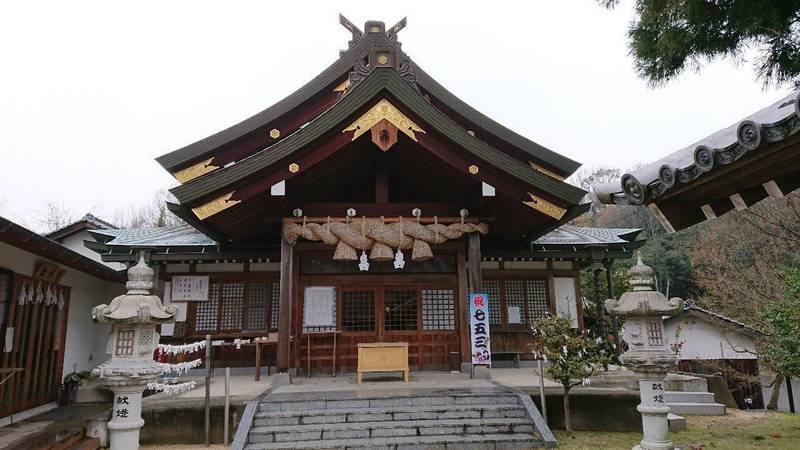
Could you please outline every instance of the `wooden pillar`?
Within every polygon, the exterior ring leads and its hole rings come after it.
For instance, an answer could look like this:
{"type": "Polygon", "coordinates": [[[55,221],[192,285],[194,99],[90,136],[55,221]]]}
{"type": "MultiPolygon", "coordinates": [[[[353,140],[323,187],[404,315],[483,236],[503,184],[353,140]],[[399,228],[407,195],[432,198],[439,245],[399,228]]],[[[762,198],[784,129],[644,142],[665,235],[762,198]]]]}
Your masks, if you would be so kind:
{"type": "Polygon", "coordinates": [[[465,248],[460,248],[457,252],[457,263],[458,281],[457,292],[459,320],[460,354],[462,362],[471,362],[470,349],[470,330],[468,294],[469,294],[467,275],[468,270],[465,255],[465,248]]]}
{"type": "Polygon", "coordinates": [[[290,339],[291,334],[290,330],[291,324],[292,302],[292,285],[294,277],[293,268],[294,268],[293,259],[294,247],[281,237],[280,258],[279,312],[277,355],[276,365],[279,373],[288,371],[290,359],[290,350],[291,346],[290,339]]]}
{"type": "Polygon", "coordinates": [[[467,234],[468,260],[469,279],[470,285],[470,292],[482,292],[483,288],[482,286],[481,263],[480,234],[476,232],[467,234]]]}

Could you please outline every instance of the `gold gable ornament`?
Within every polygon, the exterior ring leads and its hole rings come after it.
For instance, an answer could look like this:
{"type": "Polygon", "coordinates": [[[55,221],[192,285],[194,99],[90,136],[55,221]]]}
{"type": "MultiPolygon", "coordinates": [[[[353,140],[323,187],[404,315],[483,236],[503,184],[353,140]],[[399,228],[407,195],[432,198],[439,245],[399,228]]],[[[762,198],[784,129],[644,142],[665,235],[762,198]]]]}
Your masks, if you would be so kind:
{"type": "Polygon", "coordinates": [[[231,198],[236,191],[232,191],[232,192],[225,194],[202,205],[191,209],[198,218],[198,219],[203,220],[241,202],[241,200],[232,200],[231,198]]]}
{"type": "Polygon", "coordinates": [[[525,201],[522,203],[540,212],[556,219],[561,219],[566,212],[566,209],[555,204],[536,195],[531,193],[527,193],[530,197],[530,201],[525,201]]]}
{"type": "Polygon", "coordinates": [[[384,98],[350,125],[342,131],[345,132],[354,131],[352,139],[353,141],[369,130],[373,130],[372,137],[373,142],[386,152],[397,140],[397,130],[401,131],[414,141],[418,141],[414,132],[426,133],[421,128],[384,98]]]}
{"type": "Polygon", "coordinates": [[[219,167],[211,164],[213,157],[171,174],[181,183],[185,183],[207,173],[211,172],[217,169],[219,167]]]}

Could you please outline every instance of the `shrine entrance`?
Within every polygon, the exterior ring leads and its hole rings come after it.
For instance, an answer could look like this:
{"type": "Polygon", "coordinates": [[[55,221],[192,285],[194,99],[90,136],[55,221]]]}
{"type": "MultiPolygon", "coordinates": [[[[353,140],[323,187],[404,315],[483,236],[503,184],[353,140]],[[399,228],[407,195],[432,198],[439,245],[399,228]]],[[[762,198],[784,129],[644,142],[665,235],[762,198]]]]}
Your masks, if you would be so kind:
{"type": "Polygon", "coordinates": [[[410,370],[446,370],[451,352],[460,354],[460,332],[459,319],[463,313],[460,299],[459,280],[455,268],[456,252],[446,253],[420,264],[410,263],[401,274],[377,264],[370,269],[370,273],[359,273],[332,275],[340,270],[349,271],[356,265],[332,261],[329,256],[313,252],[301,252],[299,285],[295,295],[294,324],[295,335],[294,362],[301,372],[319,374],[346,371],[354,371],[358,363],[358,343],[387,342],[408,342],[410,370]],[[328,275],[313,273],[327,271],[328,275]]]}

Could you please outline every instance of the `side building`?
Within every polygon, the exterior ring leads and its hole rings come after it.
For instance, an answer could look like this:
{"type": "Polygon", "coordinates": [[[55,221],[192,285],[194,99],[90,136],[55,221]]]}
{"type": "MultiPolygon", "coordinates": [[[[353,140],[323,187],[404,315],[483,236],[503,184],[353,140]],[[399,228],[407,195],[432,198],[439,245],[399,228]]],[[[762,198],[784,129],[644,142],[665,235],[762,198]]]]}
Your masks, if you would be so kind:
{"type": "Polygon", "coordinates": [[[0,342],[3,346],[0,392],[0,425],[18,421],[35,413],[55,406],[63,377],[69,373],[91,370],[106,359],[105,341],[109,331],[108,327],[93,324],[89,311],[98,303],[122,293],[125,275],[0,216],[0,342]]]}

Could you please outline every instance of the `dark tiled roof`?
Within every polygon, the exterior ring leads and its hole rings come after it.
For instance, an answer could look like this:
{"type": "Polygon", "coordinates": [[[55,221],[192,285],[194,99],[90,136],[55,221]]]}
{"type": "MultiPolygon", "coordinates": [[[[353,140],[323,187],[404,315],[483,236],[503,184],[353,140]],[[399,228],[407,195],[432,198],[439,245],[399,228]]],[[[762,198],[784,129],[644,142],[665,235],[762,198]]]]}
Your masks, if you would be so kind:
{"type": "Polygon", "coordinates": [[[583,190],[535,170],[467,133],[431,104],[392,68],[377,67],[371,73],[339,102],[307,125],[269,148],[228,167],[217,170],[169,190],[181,203],[190,205],[232,184],[252,176],[304,148],[311,142],[349,118],[353,111],[363,106],[381,92],[385,90],[392,94],[405,106],[420,116],[454,143],[480,159],[488,162],[512,177],[549,194],[566,203],[577,204],[585,194],[583,190]]]}
{"type": "Polygon", "coordinates": [[[736,123],[667,156],[622,176],[621,180],[596,187],[595,192],[603,203],[630,204],[643,204],[652,202],[674,188],[691,183],[700,177],[707,176],[716,169],[736,162],[744,155],[757,149],[764,143],[781,141],[796,134],[800,129],[800,110],[798,110],[798,93],[794,92],[782,99],[736,123]]]}
{"type": "Polygon", "coordinates": [[[0,241],[63,265],[108,281],[122,282],[125,278],[123,272],[118,272],[107,266],[67,248],[57,242],[21,226],[0,216],[0,241]]]}
{"type": "Polygon", "coordinates": [[[571,225],[564,225],[548,233],[533,242],[537,245],[593,245],[624,244],[629,243],[635,240],[637,235],[642,231],[641,229],[621,228],[605,228],[579,227],[571,225]]]}
{"type": "Polygon", "coordinates": [[[213,246],[218,245],[215,241],[191,227],[186,225],[168,227],[132,229],[98,230],[91,231],[93,235],[101,242],[107,246],[118,246],[134,248],[139,247],[190,247],[213,246]]]}
{"type": "MultiPolygon", "coordinates": [[[[133,247],[177,247],[186,246],[197,247],[218,245],[215,241],[189,226],[179,226],[156,228],[104,230],[95,230],[91,232],[106,246],[133,247]]],[[[624,244],[634,241],[641,229],[617,228],[610,229],[600,228],[577,227],[570,225],[564,225],[537,239],[534,243],[540,245],[593,245],[624,244]]]]}
{"type": "Polygon", "coordinates": [[[47,234],[46,237],[50,239],[57,240],[67,237],[77,232],[85,230],[104,229],[116,229],[116,226],[97,217],[89,213],[88,213],[80,219],[70,224],[60,228],[47,234]]]}
{"type": "MultiPolygon", "coordinates": [[[[757,335],[762,335],[763,333],[741,322],[725,316],[700,307],[692,303],[688,302],[683,306],[684,313],[691,312],[711,318],[712,320],[718,320],[730,325],[737,327],[757,335]]],[[[667,321],[682,317],[681,315],[677,315],[666,319],[667,321]]]]}

